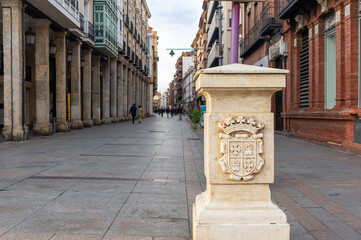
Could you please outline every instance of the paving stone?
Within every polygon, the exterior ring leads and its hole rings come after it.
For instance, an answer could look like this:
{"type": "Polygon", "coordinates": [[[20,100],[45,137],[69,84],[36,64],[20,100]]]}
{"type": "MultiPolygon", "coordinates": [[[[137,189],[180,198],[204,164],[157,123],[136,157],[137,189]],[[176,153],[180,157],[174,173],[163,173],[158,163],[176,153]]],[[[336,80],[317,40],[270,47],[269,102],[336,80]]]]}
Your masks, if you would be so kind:
{"type": "Polygon", "coordinates": [[[54,234],[52,233],[23,233],[13,232],[9,232],[7,233],[1,237],[0,236],[0,240],[47,240],[51,239],[54,234]]]}
{"type": "Polygon", "coordinates": [[[108,233],[109,235],[130,236],[151,236],[155,237],[159,236],[168,237],[179,237],[188,238],[189,236],[188,219],[172,219],[150,218],[142,218],[118,217],[113,224],[110,229],[108,233]]]}
{"type": "Polygon", "coordinates": [[[79,235],[71,234],[65,234],[57,233],[50,239],[53,240],[100,240],[102,239],[102,235],[93,235],[77,234],[79,235]]]}

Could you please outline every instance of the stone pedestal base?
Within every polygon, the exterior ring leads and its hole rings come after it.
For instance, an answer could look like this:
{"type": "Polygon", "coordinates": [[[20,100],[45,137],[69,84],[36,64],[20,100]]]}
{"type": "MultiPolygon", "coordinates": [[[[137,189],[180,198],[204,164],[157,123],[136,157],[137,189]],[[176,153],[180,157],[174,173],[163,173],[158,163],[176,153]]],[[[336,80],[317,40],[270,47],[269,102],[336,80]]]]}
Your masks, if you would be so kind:
{"type": "Polygon", "coordinates": [[[104,118],[106,119],[102,119],[102,124],[110,124],[112,122],[111,118],[104,118]]]}
{"type": "Polygon", "coordinates": [[[287,221],[286,215],[274,204],[270,201],[254,201],[250,195],[250,201],[238,201],[230,202],[219,200],[213,201],[209,201],[207,191],[197,196],[196,202],[193,206],[193,240],[266,240],[290,240],[290,227],[287,221]]]}
{"type": "Polygon", "coordinates": [[[70,123],[71,129],[82,129],[83,127],[83,122],[79,120],[75,120],[77,121],[71,121],[71,125],[70,123]]]}
{"type": "Polygon", "coordinates": [[[120,122],[118,121],[120,120],[116,117],[112,117],[114,118],[111,118],[111,122],[114,123],[120,122]]]}
{"type": "Polygon", "coordinates": [[[124,121],[124,117],[118,117],[118,122],[123,122],[124,121]]]}
{"type": "Polygon", "coordinates": [[[47,123],[35,123],[33,129],[33,133],[34,135],[45,136],[53,134],[53,127],[51,123],[49,122],[45,122],[47,123]]]}
{"type": "Polygon", "coordinates": [[[24,141],[28,139],[28,128],[26,125],[22,128],[15,128],[11,129],[11,127],[5,125],[3,129],[2,134],[4,137],[6,141],[24,141]]]}
{"type": "Polygon", "coordinates": [[[93,125],[93,120],[83,120],[83,127],[92,127],[93,125]]]}
{"type": "Polygon", "coordinates": [[[56,132],[66,132],[70,131],[70,126],[68,122],[57,122],[56,125],[56,132]]]}
{"type": "Polygon", "coordinates": [[[93,121],[93,125],[101,125],[102,124],[102,120],[98,119],[94,119],[93,121]]]}

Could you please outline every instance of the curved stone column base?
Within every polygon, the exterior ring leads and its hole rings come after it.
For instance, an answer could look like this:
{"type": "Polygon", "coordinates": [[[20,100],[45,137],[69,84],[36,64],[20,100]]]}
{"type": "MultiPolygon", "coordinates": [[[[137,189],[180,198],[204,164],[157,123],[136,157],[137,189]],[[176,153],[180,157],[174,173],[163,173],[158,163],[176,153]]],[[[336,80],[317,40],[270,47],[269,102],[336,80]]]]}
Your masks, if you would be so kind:
{"type": "Polygon", "coordinates": [[[102,125],[102,120],[98,119],[93,119],[93,125],[102,125]]]}
{"type": "Polygon", "coordinates": [[[6,141],[23,141],[28,139],[28,128],[26,125],[22,128],[15,128],[11,129],[11,126],[7,126],[5,125],[3,129],[2,134],[4,137],[6,141]]]}
{"type": "Polygon", "coordinates": [[[111,122],[114,123],[120,122],[118,121],[120,120],[116,117],[112,117],[114,118],[111,118],[111,122]]]}
{"type": "Polygon", "coordinates": [[[82,129],[83,127],[83,122],[79,120],[74,120],[76,121],[71,121],[71,124],[70,122],[71,129],[82,129]]]}
{"type": "Polygon", "coordinates": [[[109,124],[113,121],[109,118],[104,118],[106,119],[102,119],[102,124],[109,124]]]}
{"type": "Polygon", "coordinates": [[[83,120],[83,127],[92,127],[93,125],[93,120],[83,120]]]}
{"type": "Polygon", "coordinates": [[[53,134],[53,127],[51,123],[49,122],[45,122],[47,123],[35,123],[33,129],[33,133],[34,135],[45,136],[53,134]]]}
{"type": "Polygon", "coordinates": [[[70,131],[70,124],[67,122],[57,122],[56,125],[56,132],[66,132],[70,131]]]}
{"type": "Polygon", "coordinates": [[[118,122],[123,122],[124,120],[124,118],[122,117],[118,117],[118,122]]]}

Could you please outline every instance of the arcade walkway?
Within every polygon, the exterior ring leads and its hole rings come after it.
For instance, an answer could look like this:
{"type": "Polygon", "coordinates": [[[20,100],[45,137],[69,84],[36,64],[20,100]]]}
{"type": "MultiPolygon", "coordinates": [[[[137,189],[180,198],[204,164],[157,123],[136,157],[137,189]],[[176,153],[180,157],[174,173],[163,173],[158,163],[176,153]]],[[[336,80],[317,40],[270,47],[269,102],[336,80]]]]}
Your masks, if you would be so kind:
{"type": "MultiPolygon", "coordinates": [[[[114,240],[174,240],[189,239],[191,235],[191,208],[196,195],[205,189],[205,179],[203,173],[203,144],[197,135],[193,133],[187,121],[157,117],[144,119],[142,124],[133,124],[126,122],[101,126],[45,137],[35,137],[28,141],[19,143],[5,142],[0,144],[0,240],[9,239],[43,240],[76,239],[97,240],[101,239],[114,240]]],[[[361,239],[361,157],[348,154],[312,144],[276,135],[276,184],[272,185],[273,197],[282,208],[286,209],[291,225],[292,239],[361,239]]]]}

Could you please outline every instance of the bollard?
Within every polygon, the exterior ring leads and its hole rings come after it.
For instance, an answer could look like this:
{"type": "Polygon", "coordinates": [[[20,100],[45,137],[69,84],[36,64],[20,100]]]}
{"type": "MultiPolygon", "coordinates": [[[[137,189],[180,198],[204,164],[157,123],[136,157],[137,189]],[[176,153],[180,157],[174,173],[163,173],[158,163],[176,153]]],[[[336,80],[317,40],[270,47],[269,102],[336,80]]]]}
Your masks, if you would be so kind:
{"type": "Polygon", "coordinates": [[[272,202],[269,184],[274,183],[274,117],[271,111],[271,98],[274,93],[285,87],[286,70],[273,69],[239,64],[233,64],[220,67],[202,70],[195,75],[197,93],[206,97],[207,111],[204,117],[204,165],[207,182],[207,190],[196,197],[196,201],[193,207],[193,240],[199,240],[286,240],[290,239],[290,229],[285,213],[276,205],[272,202]]]}

